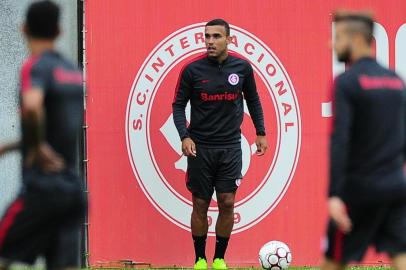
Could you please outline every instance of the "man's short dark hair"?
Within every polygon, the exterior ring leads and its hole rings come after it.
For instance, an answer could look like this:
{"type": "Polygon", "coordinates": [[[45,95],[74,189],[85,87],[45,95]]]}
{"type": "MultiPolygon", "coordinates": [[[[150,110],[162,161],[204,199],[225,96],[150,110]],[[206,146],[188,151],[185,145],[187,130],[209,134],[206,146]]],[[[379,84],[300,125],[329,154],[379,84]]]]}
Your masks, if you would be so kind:
{"type": "Polygon", "coordinates": [[[60,10],[58,6],[54,3],[48,0],[36,2],[30,5],[27,11],[25,23],[28,36],[35,38],[48,39],[54,39],[58,36],[59,32],[59,22],[60,10]]]}
{"type": "Polygon", "coordinates": [[[206,23],[206,26],[213,26],[217,25],[224,26],[226,31],[226,36],[230,36],[230,28],[229,23],[222,19],[215,19],[213,20],[212,20],[206,23]]]}
{"type": "Polygon", "coordinates": [[[368,43],[370,45],[373,39],[374,23],[373,18],[371,14],[366,12],[357,12],[343,11],[339,11],[334,14],[333,21],[336,22],[348,22],[348,31],[351,33],[359,33],[363,35],[368,43]]]}

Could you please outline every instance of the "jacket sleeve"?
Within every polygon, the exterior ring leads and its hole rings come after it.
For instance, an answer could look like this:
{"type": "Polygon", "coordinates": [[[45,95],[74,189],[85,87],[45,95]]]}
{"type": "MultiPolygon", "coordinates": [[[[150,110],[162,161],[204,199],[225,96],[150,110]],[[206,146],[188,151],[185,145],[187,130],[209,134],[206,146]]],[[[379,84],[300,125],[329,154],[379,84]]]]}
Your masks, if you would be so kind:
{"type": "Polygon", "coordinates": [[[52,68],[48,65],[41,61],[33,64],[28,63],[24,64],[20,72],[21,80],[21,94],[34,88],[43,91],[45,94],[45,91],[48,87],[50,79],[52,72],[52,68]]]}
{"type": "MultiPolygon", "coordinates": [[[[403,117],[404,115],[403,122],[404,127],[403,134],[403,144],[404,142],[403,149],[403,158],[405,162],[406,160],[406,88],[404,87],[402,98],[403,98],[403,117]]],[[[405,85],[404,82],[403,84],[405,85]]]]}
{"type": "Polygon", "coordinates": [[[348,165],[348,159],[351,141],[351,132],[353,117],[353,111],[350,92],[342,84],[338,78],[334,81],[333,92],[334,98],[333,105],[334,119],[332,132],[330,140],[330,174],[329,197],[337,196],[342,197],[343,186],[346,180],[346,173],[348,165]]]}
{"type": "Polygon", "coordinates": [[[187,104],[190,99],[191,91],[193,83],[192,82],[192,77],[188,68],[186,68],[181,71],[175,91],[174,99],[172,105],[173,115],[173,119],[181,140],[187,137],[189,137],[189,133],[187,129],[187,123],[185,109],[187,104]]]}
{"type": "Polygon", "coordinates": [[[264,116],[262,107],[257,90],[253,71],[252,66],[248,64],[246,77],[245,77],[243,85],[243,91],[244,97],[246,101],[248,109],[254,124],[256,131],[256,135],[265,135],[264,116]]]}

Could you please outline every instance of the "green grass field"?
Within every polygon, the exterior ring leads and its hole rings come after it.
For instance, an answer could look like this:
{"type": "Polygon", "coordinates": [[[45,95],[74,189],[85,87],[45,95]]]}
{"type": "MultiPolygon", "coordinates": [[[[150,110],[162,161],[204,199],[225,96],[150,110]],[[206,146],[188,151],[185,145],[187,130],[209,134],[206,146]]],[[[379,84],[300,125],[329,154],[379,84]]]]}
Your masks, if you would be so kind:
{"type": "MultiPolygon", "coordinates": [[[[349,267],[346,269],[353,270],[389,270],[393,268],[381,266],[370,267],[372,266],[357,266],[355,267],[349,267]]],[[[44,268],[40,267],[30,267],[19,265],[13,265],[10,270],[44,270],[44,268]]],[[[192,268],[132,268],[133,269],[145,270],[149,269],[164,270],[168,269],[169,270],[188,270],[192,268]]],[[[131,268],[85,268],[81,270],[126,270],[131,269],[131,268]]],[[[293,270],[317,270],[320,268],[314,267],[291,267],[288,269],[293,270]]],[[[259,270],[262,268],[228,268],[231,270],[259,270]]]]}
{"type": "MultiPolygon", "coordinates": [[[[366,266],[360,267],[356,266],[358,267],[349,267],[346,269],[353,270],[389,270],[394,268],[379,266],[374,267],[366,266]]],[[[193,268],[136,268],[145,270],[147,269],[166,270],[190,270],[193,268]]],[[[291,267],[288,269],[293,270],[319,270],[319,268],[317,267],[291,267]]],[[[128,268],[90,268],[93,270],[108,270],[128,270],[128,268]]],[[[263,268],[229,268],[229,270],[260,270],[263,268]]],[[[12,269],[15,270],[22,270],[20,269],[12,269]]]]}
{"type": "MultiPolygon", "coordinates": [[[[389,270],[393,268],[388,267],[384,267],[378,266],[376,267],[349,267],[346,269],[353,270],[389,270]]],[[[319,268],[317,267],[291,267],[288,269],[293,270],[319,270],[319,268]]],[[[166,270],[190,270],[193,268],[149,268],[147,269],[166,270]]],[[[263,268],[229,268],[229,270],[260,270],[263,268]]],[[[111,270],[128,270],[128,268],[115,268],[113,269],[108,269],[111,270]]],[[[106,270],[106,268],[92,268],[92,270],[94,269],[101,270],[106,270]]],[[[140,269],[144,269],[146,270],[146,268],[137,268],[140,269]]]]}

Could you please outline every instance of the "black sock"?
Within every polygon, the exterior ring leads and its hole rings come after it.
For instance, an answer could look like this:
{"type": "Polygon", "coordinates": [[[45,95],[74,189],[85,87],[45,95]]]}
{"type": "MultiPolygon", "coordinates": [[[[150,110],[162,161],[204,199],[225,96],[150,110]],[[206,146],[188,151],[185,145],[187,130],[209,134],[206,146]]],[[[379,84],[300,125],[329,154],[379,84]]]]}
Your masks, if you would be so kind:
{"type": "Polygon", "coordinates": [[[196,257],[195,262],[197,262],[199,258],[200,258],[206,259],[205,248],[206,250],[206,244],[207,234],[203,236],[196,236],[192,235],[193,240],[194,244],[195,254],[196,257]]]}
{"type": "Polygon", "coordinates": [[[214,259],[218,258],[220,259],[224,259],[225,253],[228,245],[229,239],[229,237],[222,237],[217,235],[216,238],[216,242],[214,259]]]}

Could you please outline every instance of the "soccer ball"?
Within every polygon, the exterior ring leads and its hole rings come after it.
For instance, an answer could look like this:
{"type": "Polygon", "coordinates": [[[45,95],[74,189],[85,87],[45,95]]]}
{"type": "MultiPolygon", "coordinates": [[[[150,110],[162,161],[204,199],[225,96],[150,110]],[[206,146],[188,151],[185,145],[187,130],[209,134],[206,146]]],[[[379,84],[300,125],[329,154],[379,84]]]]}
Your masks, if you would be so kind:
{"type": "Polygon", "coordinates": [[[279,270],[288,268],[292,260],[292,255],[289,248],[285,243],[278,241],[270,241],[261,248],[259,252],[259,261],[261,265],[264,269],[279,270]]]}

